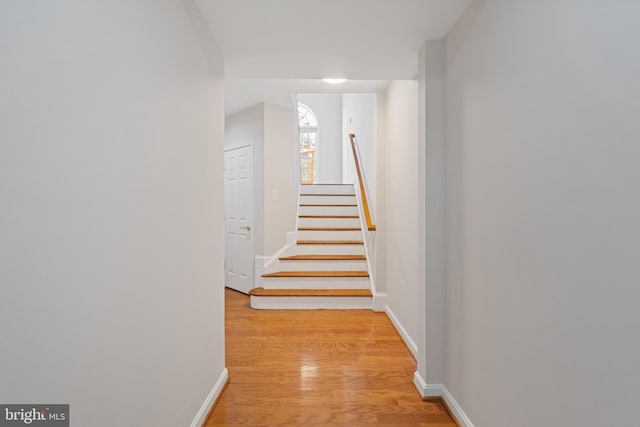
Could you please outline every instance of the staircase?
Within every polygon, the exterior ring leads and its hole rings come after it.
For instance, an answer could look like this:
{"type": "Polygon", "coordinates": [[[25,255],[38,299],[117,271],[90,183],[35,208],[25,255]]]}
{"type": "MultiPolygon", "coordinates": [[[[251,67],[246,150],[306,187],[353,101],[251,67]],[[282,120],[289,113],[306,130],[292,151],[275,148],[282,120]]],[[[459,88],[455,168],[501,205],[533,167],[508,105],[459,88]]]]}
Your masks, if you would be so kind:
{"type": "Polygon", "coordinates": [[[357,201],[353,185],[325,184],[303,185],[300,188],[298,217],[297,242],[282,253],[275,261],[268,265],[263,275],[264,287],[250,290],[251,308],[260,309],[372,309],[372,297],[367,260],[365,256],[364,239],[357,201]]]}

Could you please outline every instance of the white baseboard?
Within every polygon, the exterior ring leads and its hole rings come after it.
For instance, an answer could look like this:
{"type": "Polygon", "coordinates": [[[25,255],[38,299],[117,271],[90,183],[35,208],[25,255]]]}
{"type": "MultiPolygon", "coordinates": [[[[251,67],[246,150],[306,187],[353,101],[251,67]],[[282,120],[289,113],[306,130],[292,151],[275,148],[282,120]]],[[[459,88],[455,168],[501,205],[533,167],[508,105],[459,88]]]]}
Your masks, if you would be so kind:
{"type": "Polygon", "coordinates": [[[385,306],[385,312],[400,335],[412,354],[417,361],[418,353],[418,348],[415,342],[400,322],[393,312],[389,307],[390,306],[385,306]]]}
{"type": "Polygon", "coordinates": [[[286,236],[287,246],[291,246],[296,244],[297,240],[297,231],[289,231],[286,236]]]}
{"type": "Polygon", "coordinates": [[[264,279],[262,276],[265,272],[265,265],[271,262],[272,257],[260,256],[255,256],[254,273],[255,271],[254,288],[263,287],[264,279]]]}
{"type": "Polygon", "coordinates": [[[414,384],[423,398],[436,397],[440,397],[444,401],[452,415],[454,416],[461,427],[474,427],[474,425],[450,392],[443,384],[427,384],[417,370],[414,374],[414,384]]]}
{"type": "Polygon", "coordinates": [[[287,243],[272,255],[255,255],[255,273],[256,281],[255,287],[263,287],[263,281],[262,274],[269,272],[273,272],[274,267],[276,267],[279,262],[279,257],[283,255],[295,245],[297,241],[297,232],[287,232],[287,243]]]}
{"type": "Polygon", "coordinates": [[[427,384],[421,376],[417,370],[414,375],[413,383],[420,394],[422,398],[435,397],[442,397],[443,393],[442,393],[444,386],[443,384],[427,384]]]}
{"type": "Polygon", "coordinates": [[[384,312],[385,310],[387,298],[387,294],[386,293],[378,292],[374,292],[373,295],[373,303],[372,310],[376,312],[384,312]]]}
{"type": "Polygon", "coordinates": [[[228,381],[229,377],[227,368],[225,368],[201,407],[195,417],[191,424],[191,427],[201,427],[205,422],[208,414],[222,392],[225,386],[228,381]]]}

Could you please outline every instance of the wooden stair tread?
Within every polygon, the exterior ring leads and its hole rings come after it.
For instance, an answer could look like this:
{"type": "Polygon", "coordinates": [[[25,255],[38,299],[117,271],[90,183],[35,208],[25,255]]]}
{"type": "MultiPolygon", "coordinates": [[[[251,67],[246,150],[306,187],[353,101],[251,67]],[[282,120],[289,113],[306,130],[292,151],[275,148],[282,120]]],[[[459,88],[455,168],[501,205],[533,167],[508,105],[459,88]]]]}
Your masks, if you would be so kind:
{"type": "Polygon", "coordinates": [[[303,193],[305,194],[300,194],[300,196],[329,196],[327,197],[338,196],[338,197],[343,196],[353,197],[356,195],[354,194],[335,194],[321,193],[323,194],[317,193],[319,194],[311,193],[303,193]]]}
{"type": "Polygon", "coordinates": [[[299,240],[298,239],[297,244],[301,245],[314,244],[318,245],[321,244],[339,244],[337,245],[344,244],[348,245],[351,244],[359,244],[359,245],[363,244],[363,241],[353,241],[345,240],[333,241],[307,240],[299,240]]]}
{"type": "Polygon", "coordinates": [[[355,207],[358,205],[356,204],[300,204],[301,207],[355,207]]]}
{"type": "Polygon", "coordinates": [[[366,260],[366,257],[363,255],[293,255],[295,256],[280,257],[279,260],[289,261],[300,260],[362,260],[366,260]]]}
{"type": "Polygon", "coordinates": [[[355,215],[299,215],[299,218],[359,218],[359,216],[355,215]]]}
{"type": "Polygon", "coordinates": [[[361,228],[357,227],[302,227],[297,229],[300,231],[361,231],[361,228]]]}
{"type": "Polygon", "coordinates": [[[313,184],[305,183],[301,183],[302,186],[353,186],[353,184],[333,183],[317,183],[313,184]]]}
{"type": "Polygon", "coordinates": [[[261,296],[265,297],[274,296],[289,296],[296,297],[313,296],[346,297],[371,297],[372,295],[370,290],[366,289],[273,289],[255,288],[249,291],[249,294],[253,296],[261,296]]]}
{"type": "Polygon", "coordinates": [[[261,276],[266,278],[285,277],[291,277],[295,278],[308,277],[327,277],[331,278],[336,277],[369,277],[368,271],[280,271],[278,272],[264,274],[261,276]]]}

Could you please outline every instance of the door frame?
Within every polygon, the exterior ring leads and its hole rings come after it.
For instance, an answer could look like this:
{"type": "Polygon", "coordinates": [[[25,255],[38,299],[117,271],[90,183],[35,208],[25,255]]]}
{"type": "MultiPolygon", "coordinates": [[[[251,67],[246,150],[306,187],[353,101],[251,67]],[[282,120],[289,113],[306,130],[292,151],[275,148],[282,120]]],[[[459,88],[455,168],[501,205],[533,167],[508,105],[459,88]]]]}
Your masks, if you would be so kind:
{"type": "MultiPolygon", "coordinates": [[[[238,150],[238,149],[249,148],[251,152],[251,163],[250,167],[252,172],[250,211],[251,211],[253,225],[251,225],[253,232],[250,245],[251,249],[250,260],[250,278],[252,287],[255,287],[256,280],[255,273],[255,225],[256,221],[255,214],[255,185],[256,181],[255,172],[255,152],[253,143],[248,143],[246,144],[240,144],[224,146],[224,158],[228,152],[238,150]]],[[[223,210],[224,211],[225,243],[224,274],[225,272],[224,286],[227,287],[227,274],[228,270],[226,254],[226,205],[223,210]]],[[[226,176],[224,182],[223,194],[226,194],[226,176]]],[[[223,205],[225,205],[226,196],[223,200],[223,205]]],[[[229,288],[235,290],[235,288],[229,288]]]]}

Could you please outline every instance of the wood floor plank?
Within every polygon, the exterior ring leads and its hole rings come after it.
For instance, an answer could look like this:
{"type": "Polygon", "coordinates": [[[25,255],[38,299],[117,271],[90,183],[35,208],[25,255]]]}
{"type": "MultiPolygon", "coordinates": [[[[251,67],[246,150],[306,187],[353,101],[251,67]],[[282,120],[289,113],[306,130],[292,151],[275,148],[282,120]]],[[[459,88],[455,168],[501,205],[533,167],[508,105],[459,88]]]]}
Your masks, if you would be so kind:
{"type": "Polygon", "coordinates": [[[423,402],[413,385],[412,378],[417,364],[384,313],[377,313],[367,310],[252,310],[249,305],[249,296],[226,289],[226,365],[229,370],[230,380],[208,419],[206,426],[355,426],[359,425],[457,427],[440,401],[423,402]]]}

